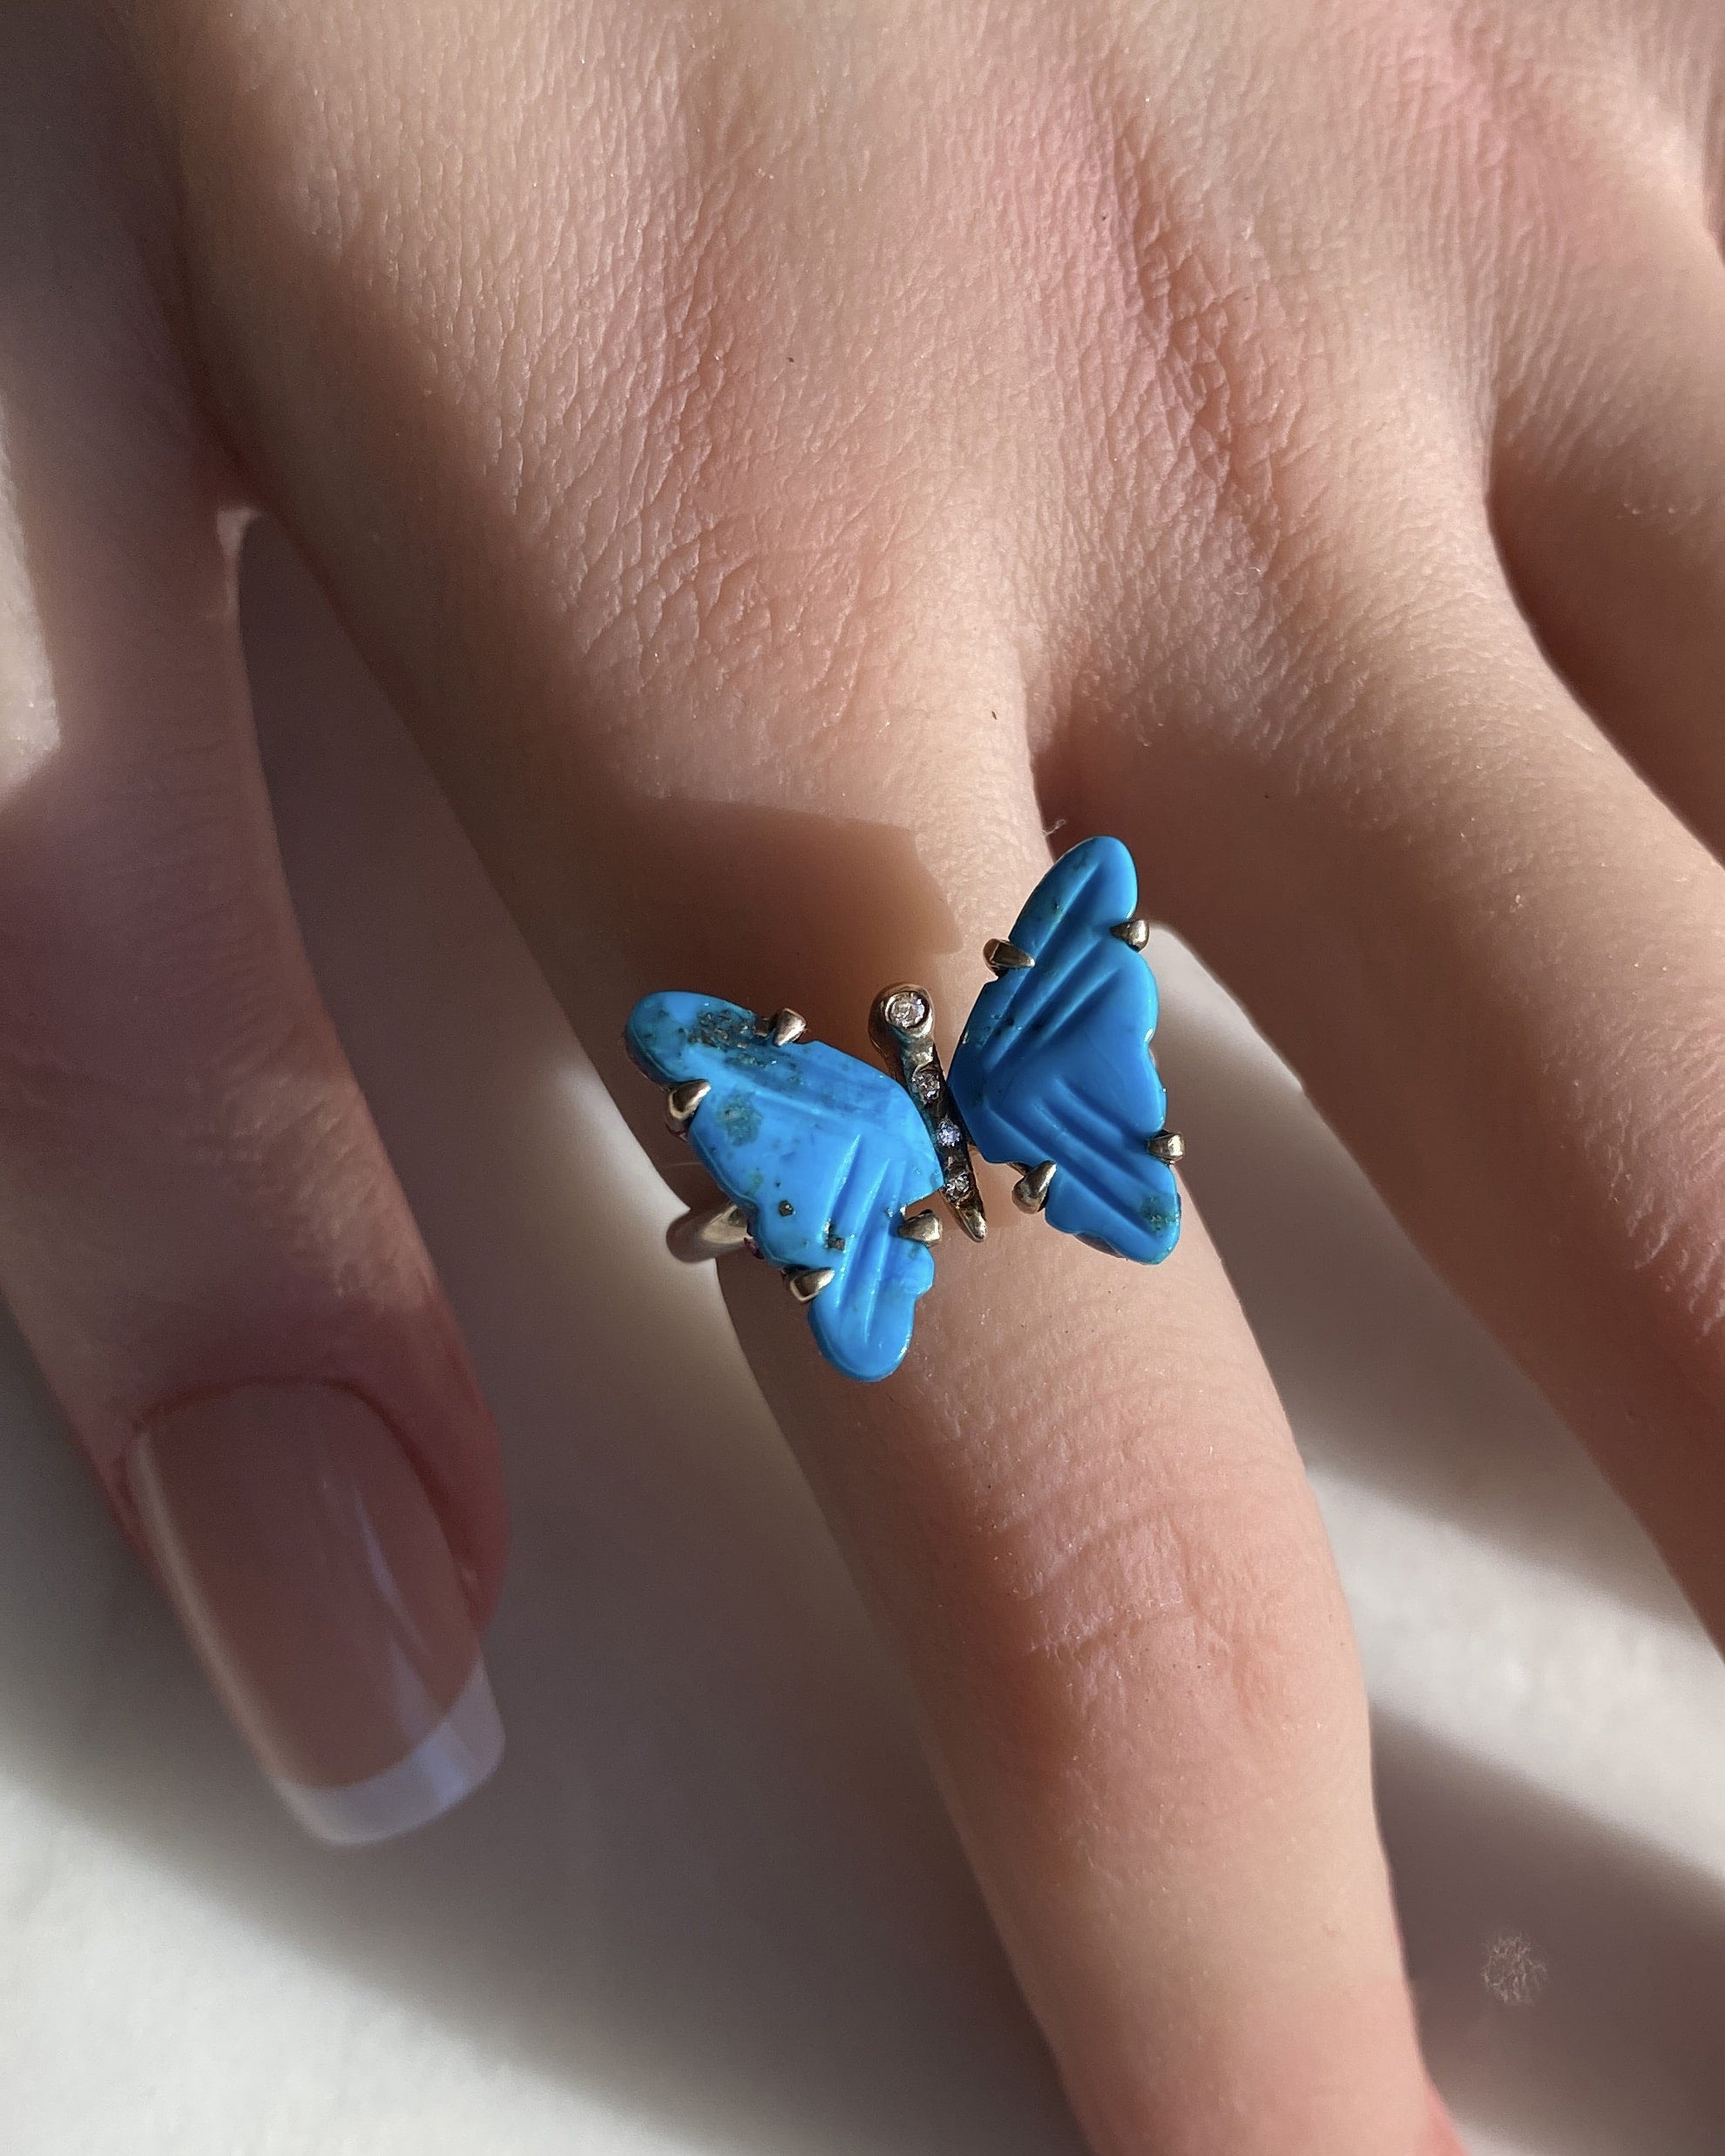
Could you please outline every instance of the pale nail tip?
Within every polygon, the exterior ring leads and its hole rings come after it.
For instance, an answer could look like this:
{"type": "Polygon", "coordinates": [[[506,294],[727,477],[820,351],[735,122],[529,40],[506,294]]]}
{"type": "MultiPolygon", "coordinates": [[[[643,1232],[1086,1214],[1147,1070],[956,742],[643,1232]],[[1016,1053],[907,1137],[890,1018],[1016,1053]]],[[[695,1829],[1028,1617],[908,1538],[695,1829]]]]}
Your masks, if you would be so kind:
{"type": "Polygon", "coordinates": [[[390,1839],[436,1820],[477,1791],[493,1774],[503,1757],[504,1733],[482,1660],[442,1723],[401,1761],[374,1776],[353,1784],[316,1787],[275,1780],[273,1786],[301,1827],[317,1841],[336,1846],[356,1846],[390,1839]]]}

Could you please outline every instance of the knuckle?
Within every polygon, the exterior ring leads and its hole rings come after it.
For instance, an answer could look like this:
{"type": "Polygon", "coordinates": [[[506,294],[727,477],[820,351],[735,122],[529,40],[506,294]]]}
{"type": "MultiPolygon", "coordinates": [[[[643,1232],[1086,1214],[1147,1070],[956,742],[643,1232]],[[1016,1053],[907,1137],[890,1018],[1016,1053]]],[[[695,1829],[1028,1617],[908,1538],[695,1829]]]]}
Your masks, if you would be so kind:
{"type": "Polygon", "coordinates": [[[1034,1779],[1115,1778],[1122,1753],[1144,1748],[1158,1787],[1177,1792],[1193,1769],[1193,1788],[1213,1791],[1216,1760],[1227,1758],[1247,1785],[1256,1785],[1312,1724],[1317,1682],[1329,1683],[1328,1656],[1312,1654],[1314,1642],[1346,1636],[1333,1573],[1301,1530],[1310,1504],[1297,1468],[1243,1461],[1176,1490],[1105,1463],[1043,1489],[985,1538],[982,1560],[987,1605],[976,1613],[976,1636],[985,1641],[989,1680],[1024,1767],[1034,1779]]]}

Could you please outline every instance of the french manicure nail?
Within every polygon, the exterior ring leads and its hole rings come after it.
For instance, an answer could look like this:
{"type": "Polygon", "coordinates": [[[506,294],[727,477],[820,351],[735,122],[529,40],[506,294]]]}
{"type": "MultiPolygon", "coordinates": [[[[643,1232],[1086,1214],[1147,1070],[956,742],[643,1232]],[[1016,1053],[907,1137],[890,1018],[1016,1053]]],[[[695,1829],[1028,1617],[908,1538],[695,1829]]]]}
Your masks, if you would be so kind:
{"type": "Polygon", "coordinates": [[[216,1690],[288,1808],[315,1837],[341,1844],[380,1840],[437,1817],[485,1781],[501,1758],[503,1736],[457,1569],[421,1479],[390,1429],[358,1396],[337,1386],[308,1382],[245,1386],[177,1406],[152,1422],[135,1442],[125,1466],[138,1515],[169,1596],[216,1690]]]}

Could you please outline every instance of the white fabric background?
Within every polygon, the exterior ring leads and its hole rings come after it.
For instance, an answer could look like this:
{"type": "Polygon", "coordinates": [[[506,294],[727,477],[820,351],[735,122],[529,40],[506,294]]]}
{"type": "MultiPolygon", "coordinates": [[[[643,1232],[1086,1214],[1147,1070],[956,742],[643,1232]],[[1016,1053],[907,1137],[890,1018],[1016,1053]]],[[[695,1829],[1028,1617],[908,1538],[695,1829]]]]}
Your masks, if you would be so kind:
{"type": "MultiPolygon", "coordinates": [[[[668,1263],[659,1238],[673,1204],[636,1154],[395,723],[281,544],[266,533],[250,555],[247,604],[259,709],[294,886],[327,992],[476,1352],[507,1443],[518,1547],[490,1661],[511,1747],[498,1781],[460,1814],[400,1846],[333,1855],[300,1841],[249,1768],[68,1448],[16,1342],[0,1356],[0,2153],[29,2156],[1073,2156],[1076,2142],[919,1764],[899,1695],[729,1341],[710,1280],[668,1263]]],[[[1202,1203],[1282,1386],[1339,1551],[1377,1712],[1383,1810],[1431,2056],[1480,2156],[1713,2156],[1725,2143],[1725,1673],[1634,1528],[1539,1401],[1417,1260],[1275,1062],[1185,953],[1159,938],[1163,1062],[1202,1203]]]]}

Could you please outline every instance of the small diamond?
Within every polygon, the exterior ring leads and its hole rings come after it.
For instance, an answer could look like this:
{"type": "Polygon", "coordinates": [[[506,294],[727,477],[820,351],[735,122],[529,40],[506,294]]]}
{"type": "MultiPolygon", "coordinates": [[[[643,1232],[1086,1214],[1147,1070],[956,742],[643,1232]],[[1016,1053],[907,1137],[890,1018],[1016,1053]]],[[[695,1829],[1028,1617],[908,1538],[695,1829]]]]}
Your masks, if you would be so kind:
{"type": "Polygon", "coordinates": [[[925,1103],[934,1101],[940,1091],[942,1082],[933,1068],[924,1067],[916,1073],[911,1081],[911,1088],[916,1098],[925,1103]]]}
{"type": "Polygon", "coordinates": [[[937,1144],[945,1149],[957,1146],[962,1140],[963,1134],[958,1125],[949,1118],[939,1122],[935,1127],[934,1137],[937,1144]]]}
{"type": "Polygon", "coordinates": [[[901,1031],[914,1031],[923,1024],[930,1012],[926,998],[913,991],[901,990],[890,998],[885,1008],[885,1016],[889,1023],[901,1031]]]}
{"type": "Polygon", "coordinates": [[[964,1199],[971,1194],[971,1182],[968,1174],[957,1171],[947,1179],[944,1186],[946,1196],[956,1200],[964,1199]]]}

